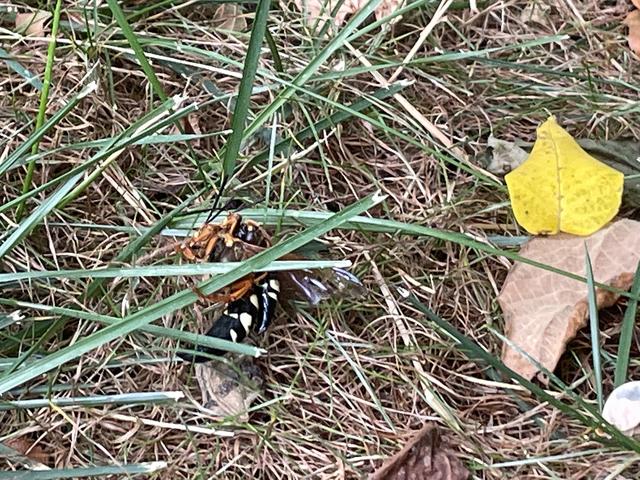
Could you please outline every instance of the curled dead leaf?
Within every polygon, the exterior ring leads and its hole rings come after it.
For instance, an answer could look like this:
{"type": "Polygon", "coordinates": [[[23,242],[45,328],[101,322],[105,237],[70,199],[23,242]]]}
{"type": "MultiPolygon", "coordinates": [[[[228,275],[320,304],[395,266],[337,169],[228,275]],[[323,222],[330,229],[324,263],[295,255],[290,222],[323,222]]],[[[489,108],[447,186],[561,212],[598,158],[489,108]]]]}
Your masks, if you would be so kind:
{"type": "Polygon", "coordinates": [[[209,362],[195,365],[195,372],[202,395],[202,403],[212,416],[221,417],[237,417],[238,421],[245,422],[249,420],[247,412],[251,404],[259,395],[261,386],[263,381],[260,370],[253,363],[251,358],[239,360],[236,370],[221,363],[209,362]]]}
{"type": "Polygon", "coordinates": [[[441,441],[439,432],[434,424],[426,424],[404,447],[401,451],[385,462],[375,473],[370,476],[369,480],[466,480],[470,474],[452,451],[443,447],[441,441]]]}
{"type": "MultiPolygon", "coordinates": [[[[506,336],[514,344],[547,369],[553,371],[567,344],[586,323],[588,309],[586,284],[524,263],[516,263],[510,270],[498,299],[504,315],[506,336]]],[[[611,224],[587,238],[563,234],[553,237],[537,237],[528,242],[519,252],[522,256],[574,274],[585,276],[584,245],[585,241],[591,258],[595,281],[624,290],[630,289],[640,257],[640,222],[624,219],[611,224]]],[[[505,344],[502,355],[503,363],[527,379],[532,379],[539,370],[522,354],[505,344]]],[[[609,291],[598,289],[596,297],[598,307],[603,308],[613,305],[619,296],[609,291]]]]}
{"type": "Polygon", "coordinates": [[[486,168],[490,172],[496,174],[504,174],[509,172],[521,165],[528,158],[529,154],[526,150],[516,144],[517,143],[502,140],[490,135],[486,144],[491,148],[491,158],[489,163],[486,168]]]}

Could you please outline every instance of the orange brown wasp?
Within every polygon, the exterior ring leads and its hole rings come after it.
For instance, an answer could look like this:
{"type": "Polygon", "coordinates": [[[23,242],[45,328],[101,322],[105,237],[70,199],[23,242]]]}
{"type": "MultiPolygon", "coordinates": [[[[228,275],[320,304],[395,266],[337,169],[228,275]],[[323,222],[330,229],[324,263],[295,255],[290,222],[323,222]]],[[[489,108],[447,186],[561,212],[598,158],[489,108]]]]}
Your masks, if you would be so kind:
{"type": "MultiPolygon", "coordinates": [[[[205,335],[240,343],[252,330],[259,334],[263,334],[271,323],[282,293],[300,297],[313,305],[338,293],[360,294],[364,288],[358,278],[346,270],[339,268],[321,270],[294,270],[279,272],[252,273],[235,282],[223,290],[206,296],[195,290],[204,301],[226,303],[226,307],[221,315],[213,324],[205,335]]],[[[230,213],[225,220],[219,223],[205,222],[195,234],[176,247],[178,252],[188,261],[223,262],[237,262],[245,260],[271,246],[272,239],[261,225],[251,220],[246,220],[236,213],[230,213]]],[[[188,361],[202,362],[210,359],[204,356],[179,353],[180,357],[188,361]]],[[[221,350],[198,346],[197,351],[219,356],[225,353],[221,350]]],[[[306,257],[295,254],[283,256],[281,260],[299,260],[306,257]]]]}

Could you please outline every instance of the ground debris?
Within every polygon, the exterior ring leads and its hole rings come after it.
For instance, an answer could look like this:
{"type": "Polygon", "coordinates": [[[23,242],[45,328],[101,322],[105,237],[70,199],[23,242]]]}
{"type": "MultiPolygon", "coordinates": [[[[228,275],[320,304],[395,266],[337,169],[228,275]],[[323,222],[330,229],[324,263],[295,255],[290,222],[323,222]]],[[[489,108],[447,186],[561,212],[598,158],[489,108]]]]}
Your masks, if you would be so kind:
{"type": "Polygon", "coordinates": [[[469,477],[469,473],[458,458],[449,450],[442,447],[439,431],[434,424],[426,424],[405,446],[401,451],[385,462],[381,468],[371,475],[369,480],[464,480],[469,477]]]}
{"type": "Polygon", "coordinates": [[[3,442],[5,447],[14,451],[14,456],[3,450],[2,456],[7,459],[22,465],[27,466],[35,470],[44,470],[49,468],[47,466],[52,460],[51,456],[39,445],[35,445],[32,439],[28,436],[22,436],[9,439],[3,442]]]}
{"type": "Polygon", "coordinates": [[[250,359],[245,359],[237,364],[237,369],[233,369],[223,364],[216,364],[212,362],[197,364],[195,368],[196,377],[202,394],[202,403],[211,415],[219,417],[236,417],[245,423],[248,419],[247,411],[254,400],[259,396],[263,380],[260,370],[256,367],[250,359]]]}

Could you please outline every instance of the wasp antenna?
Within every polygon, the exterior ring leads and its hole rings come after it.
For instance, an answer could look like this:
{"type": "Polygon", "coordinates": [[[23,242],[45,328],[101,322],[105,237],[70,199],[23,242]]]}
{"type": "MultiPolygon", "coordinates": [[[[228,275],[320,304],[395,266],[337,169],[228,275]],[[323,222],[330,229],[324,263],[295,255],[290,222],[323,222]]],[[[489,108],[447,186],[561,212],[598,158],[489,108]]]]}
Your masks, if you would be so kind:
{"type": "Polygon", "coordinates": [[[223,174],[220,178],[221,178],[220,186],[212,204],[209,214],[205,222],[206,224],[210,223],[225,209],[226,205],[219,209],[217,208],[226,186],[227,181],[223,174]]]}

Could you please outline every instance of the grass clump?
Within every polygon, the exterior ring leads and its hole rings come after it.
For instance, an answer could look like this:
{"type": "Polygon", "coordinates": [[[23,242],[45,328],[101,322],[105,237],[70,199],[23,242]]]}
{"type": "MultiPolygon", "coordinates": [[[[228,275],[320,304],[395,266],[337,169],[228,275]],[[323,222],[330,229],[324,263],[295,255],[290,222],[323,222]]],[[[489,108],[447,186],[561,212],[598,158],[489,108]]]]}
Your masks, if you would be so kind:
{"type": "MultiPolygon", "coordinates": [[[[79,477],[93,467],[106,477],[124,463],[130,476],[149,467],[146,478],[364,478],[426,421],[440,421],[456,451],[478,479],[525,478],[606,478],[612,471],[631,479],[639,474],[637,445],[613,433],[606,445],[594,434],[596,393],[589,382],[592,350],[589,332],[582,332],[565,356],[549,389],[520,382],[494,362],[501,350],[501,315],[494,300],[516,250],[498,246],[522,235],[509,210],[504,184],[476,163],[491,133],[505,140],[533,140],[536,126],[553,112],[574,135],[612,139],[638,137],[634,75],[638,60],[628,51],[619,23],[626,13],[620,6],[589,5],[581,11],[555,2],[541,21],[528,21],[521,4],[478,2],[476,11],[463,2],[416,1],[403,6],[398,23],[370,16],[379,2],[369,2],[338,31],[314,32],[290,4],[237,4],[249,27],[242,31],[221,30],[215,23],[213,4],[62,2],[55,48],[49,49],[50,24],[42,35],[16,34],[10,16],[36,9],[12,3],[0,23],[0,191],[1,337],[2,445],[17,437],[45,452],[37,461],[79,477]],[[195,302],[190,270],[175,270],[174,243],[199,225],[223,178],[226,194],[254,207],[243,212],[268,226],[280,240],[274,249],[207,281],[211,291],[255,268],[275,268],[270,261],[312,239],[328,243],[332,260],[349,260],[369,292],[361,299],[338,299],[280,316],[258,345],[226,345],[257,358],[266,385],[247,418],[212,418],[199,403],[199,390],[189,366],[174,361],[174,351],[191,344],[211,312],[195,302]],[[34,79],[51,80],[48,96],[34,79]],[[400,295],[398,287],[412,291],[414,302],[400,295]],[[38,116],[43,97],[46,116],[38,116]],[[65,399],[47,406],[45,399],[65,399]]],[[[601,314],[601,371],[605,393],[613,386],[621,311],[601,314]]],[[[15,448],[4,469],[33,465],[34,459],[15,448]]],[[[626,345],[629,379],[638,373],[637,344],[626,345]]]]}

